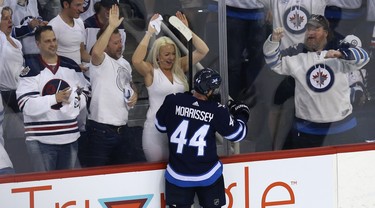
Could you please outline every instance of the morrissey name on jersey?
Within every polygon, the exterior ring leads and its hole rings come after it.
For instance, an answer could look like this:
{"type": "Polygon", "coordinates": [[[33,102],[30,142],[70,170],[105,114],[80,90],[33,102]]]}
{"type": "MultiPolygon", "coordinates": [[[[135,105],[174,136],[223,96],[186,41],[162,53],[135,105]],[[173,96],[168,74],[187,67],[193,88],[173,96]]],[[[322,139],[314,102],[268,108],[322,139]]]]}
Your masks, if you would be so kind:
{"type": "Polygon", "coordinates": [[[180,106],[176,106],[175,114],[181,116],[188,117],[194,119],[200,120],[202,121],[209,122],[213,119],[214,115],[212,113],[199,110],[192,108],[180,106]]]}

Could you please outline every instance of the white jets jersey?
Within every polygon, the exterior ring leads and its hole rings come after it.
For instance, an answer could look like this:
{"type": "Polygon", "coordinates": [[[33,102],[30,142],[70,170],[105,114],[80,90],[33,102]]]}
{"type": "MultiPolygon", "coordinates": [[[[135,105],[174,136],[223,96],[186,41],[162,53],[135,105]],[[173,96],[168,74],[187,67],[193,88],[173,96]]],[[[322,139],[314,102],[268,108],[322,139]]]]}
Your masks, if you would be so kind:
{"type": "MultiPolygon", "coordinates": [[[[295,95],[296,117],[306,120],[318,123],[325,123],[339,121],[343,119],[352,113],[352,107],[350,101],[350,90],[348,80],[348,73],[352,71],[358,70],[368,63],[369,57],[366,51],[359,47],[346,49],[345,52],[345,59],[330,58],[328,59],[324,58],[328,51],[316,52],[301,52],[296,55],[290,56],[280,56],[279,42],[272,42],[269,37],[265,43],[263,50],[265,55],[266,63],[270,66],[272,70],[279,74],[292,76],[295,80],[295,95]]],[[[304,45],[300,43],[298,46],[304,45]]]]}
{"type": "Polygon", "coordinates": [[[315,14],[324,15],[325,8],[328,0],[257,0],[261,3],[268,9],[272,12],[273,18],[273,28],[281,27],[285,28],[284,36],[280,48],[283,49],[288,47],[294,45],[304,41],[304,35],[306,28],[307,20],[311,14],[315,14]]]}
{"type": "Polygon", "coordinates": [[[73,142],[80,136],[78,127],[77,118],[79,110],[86,106],[87,97],[85,92],[88,92],[89,83],[85,79],[78,65],[71,59],[64,57],[60,57],[56,65],[52,66],[48,65],[41,59],[40,55],[30,55],[25,57],[25,69],[22,71],[19,82],[19,86],[16,92],[19,109],[23,112],[26,140],[36,140],[48,144],[65,144],[73,142]],[[74,96],[79,96],[79,100],[73,100],[72,111],[63,110],[67,108],[60,103],[57,103],[55,96],[56,92],[64,89],[70,87],[74,96]],[[72,89],[83,88],[84,90],[80,96],[77,91],[72,89]]]}

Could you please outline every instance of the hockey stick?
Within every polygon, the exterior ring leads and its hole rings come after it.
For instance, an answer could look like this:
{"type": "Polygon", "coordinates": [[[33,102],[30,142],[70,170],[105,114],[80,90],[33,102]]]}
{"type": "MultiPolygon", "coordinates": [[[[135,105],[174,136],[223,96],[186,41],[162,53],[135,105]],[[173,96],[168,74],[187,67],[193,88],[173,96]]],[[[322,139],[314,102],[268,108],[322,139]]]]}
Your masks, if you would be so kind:
{"type": "Polygon", "coordinates": [[[169,19],[169,23],[177,29],[185,38],[188,42],[188,54],[189,72],[189,92],[192,88],[192,78],[193,74],[192,65],[192,33],[190,29],[179,19],[175,16],[171,16],[169,19]]]}
{"type": "Polygon", "coordinates": [[[192,33],[190,29],[179,19],[175,16],[171,16],[169,19],[169,23],[175,27],[185,38],[188,42],[189,41],[192,39],[192,33]]]}

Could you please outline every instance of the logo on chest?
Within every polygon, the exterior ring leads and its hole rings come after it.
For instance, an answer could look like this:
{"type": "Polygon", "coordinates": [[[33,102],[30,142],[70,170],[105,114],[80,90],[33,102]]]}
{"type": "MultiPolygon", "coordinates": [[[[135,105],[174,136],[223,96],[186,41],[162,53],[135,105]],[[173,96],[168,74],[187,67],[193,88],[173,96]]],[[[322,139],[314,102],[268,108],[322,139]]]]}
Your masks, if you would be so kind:
{"type": "Polygon", "coordinates": [[[313,66],[307,71],[306,76],[306,82],[310,89],[316,92],[324,92],[330,89],[332,86],[334,82],[334,74],[332,69],[328,66],[324,64],[318,64],[313,66]]]}
{"type": "MultiPolygon", "coordinates": [[[[68,83],[66,81],[59,79],[52,79],[47,82],[43,88],[42,92],[42,96],[49,95],[53,95],[57,93],[57,92],[62,90],[68,87],[70,87],[68,83]]],[[[61,102],[54,105],[50,107],[55,110],[59,110],[62,106],[61,102]]]]}

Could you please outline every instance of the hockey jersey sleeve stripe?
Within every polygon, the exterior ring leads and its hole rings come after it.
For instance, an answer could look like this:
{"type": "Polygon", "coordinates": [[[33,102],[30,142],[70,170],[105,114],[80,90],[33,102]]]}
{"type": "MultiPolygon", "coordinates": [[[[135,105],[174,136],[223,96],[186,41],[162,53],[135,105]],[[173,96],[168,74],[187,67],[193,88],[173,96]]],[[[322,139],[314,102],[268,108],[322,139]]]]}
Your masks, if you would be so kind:
{"type": "Polygon", "coordinates": [[[155,123],[155,127],[161,132],[163,133],[167,132],[167,131],[166,127],[161,125],[158,120],[159,119],[155,118],[155,122],[153,123],[155,123]]]}
{"type": "Polygon", "coordinates": [[[230,135],[226,136],[223,136],[227,139],[233,142],[237,142],[240,141],[245,138],[247,132],[247,128],[245,123],[242,121],[237,119],[237,120],[239,123],[239,129],[238,127],[237,131],[230,135]]]}
{"type": "Polygon", "coordinates": [[[356,48],[359,52],[360,53],[363,60],[362,62],[364,63],[368,63],[367,62],[369,59],[368,53],[362,48],[356,48]]]}
{"type": "Polygon", "coordinates": [[[26,93],[20,96],[17,100],[18,105],[21,111],[23,111],[23,109],[25,105],[26,102],[28,101],[29,97],[36,96],[34,95],[39,95],[39,92],[28,92],[30,93],[26,93]]]}
{"type": "Polygon", "coordinates": [[[32,92],[26,93],[20,96],[17,100],[17,102],[20,102],[23,98],[24,100],[24,97],[35,95],[39,95],[40,93],[36,91],[32,92]]]}
{"type": "Polygon", "coordinates": [[[268,59],[274,59],[274,58],[279,56],[280,52],[279,48],[272,54],[268,55],[264,55],[265,58],[268,59]]]}
{"type": "Polygon", "coordinates": [[[266,61],[269,67],[272,68],[280,63],[281,61],[282,60],[278,59],[272,62],[270,61],[272,60],[267,61],[266,59],[266,61]]]}
{"type": "Polygon", "coordinates": [[[360,55],[357,49],[353,48],[348,49],[351,51],[353,55],[355,60],[356,60],[355,63],[356,64],[358,64],[361,58],[362,58],[364,57],[360,55]]]}

